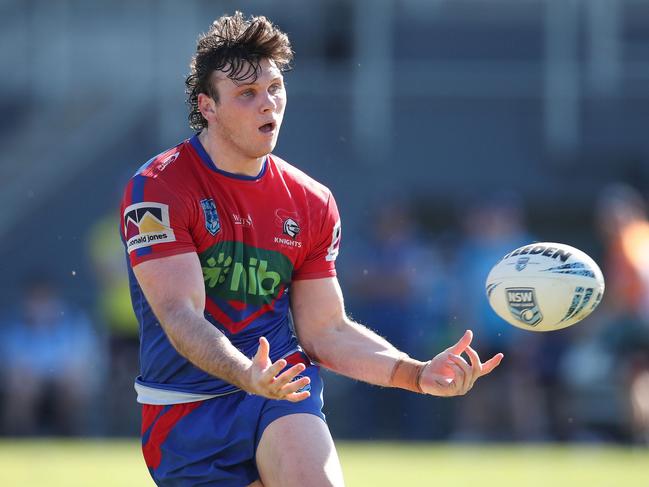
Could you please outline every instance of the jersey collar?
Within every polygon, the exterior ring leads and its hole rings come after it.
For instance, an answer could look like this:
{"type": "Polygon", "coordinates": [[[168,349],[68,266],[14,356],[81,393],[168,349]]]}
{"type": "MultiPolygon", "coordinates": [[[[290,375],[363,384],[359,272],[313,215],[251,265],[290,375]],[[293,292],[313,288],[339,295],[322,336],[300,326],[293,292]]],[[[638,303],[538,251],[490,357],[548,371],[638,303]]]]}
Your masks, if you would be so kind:
{"type": "Polygon", "coordinates": [[[256,181],[262,178],[267,170],[268,162],[268,155],[264,161],[261,170],[256,176],[251,176],[232,173],[218,168],[214,163],[211,158],[202,145],[198,137],[198,134],[194,134],[189,141],[192,146],[197,153],[204,164],[211,170],[226,177],[239,180],[252,181],[256,181]]]}

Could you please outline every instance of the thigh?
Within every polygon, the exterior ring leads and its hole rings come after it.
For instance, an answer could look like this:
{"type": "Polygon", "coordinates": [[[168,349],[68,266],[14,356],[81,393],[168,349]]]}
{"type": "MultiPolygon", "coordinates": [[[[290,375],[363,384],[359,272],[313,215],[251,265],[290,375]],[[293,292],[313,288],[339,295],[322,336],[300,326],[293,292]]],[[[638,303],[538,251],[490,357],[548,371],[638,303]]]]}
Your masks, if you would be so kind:
{"type": "Polygon", "coordinates": [[[321,417],[307,413],[299,413],[280,417],[268,425],[262,434],[256,453],[257,467],[264,487],[302,487],[306,485],[313,487],[344,487],[342,471],[334,444],[327,425],[321,417]]]}
{"type": "Polygon", "coordinates": [[[154,480],[158,486],[191,487],[207,485],[217,485],[225,487],[239,487],[249,485],[259,479],[254,459],[255,433],[260,413],[263,406],[263,399],[240,392],[231,395],[198,402],[164,406],[144,405],[143,410],[142,442],[145,461],[154,480]]]}

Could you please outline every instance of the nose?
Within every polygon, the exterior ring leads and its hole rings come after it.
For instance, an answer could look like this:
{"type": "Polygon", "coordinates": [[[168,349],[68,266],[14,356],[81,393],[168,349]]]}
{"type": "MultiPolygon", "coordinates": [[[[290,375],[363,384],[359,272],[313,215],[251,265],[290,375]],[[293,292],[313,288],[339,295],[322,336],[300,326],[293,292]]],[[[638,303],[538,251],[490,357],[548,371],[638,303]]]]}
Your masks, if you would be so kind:
{"type": "Polygon", "coordinates": [[[261,97],[260,111],[263,113],[273,112],[277,105],[274,97],[270,93],[266,92],[261,97]]]}

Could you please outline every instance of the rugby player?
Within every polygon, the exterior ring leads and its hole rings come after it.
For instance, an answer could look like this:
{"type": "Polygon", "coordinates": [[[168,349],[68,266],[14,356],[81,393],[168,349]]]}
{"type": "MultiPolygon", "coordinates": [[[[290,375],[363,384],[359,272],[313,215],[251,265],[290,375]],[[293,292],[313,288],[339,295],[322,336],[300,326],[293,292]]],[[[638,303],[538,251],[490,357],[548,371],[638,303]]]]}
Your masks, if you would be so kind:
{"type": "Polygon", "coordinates": [[[133,306],[141,327],[141,375],[135,380],[138,402],[142,403],[142,442],[145,461],[154,480],[159,486],[343,486],[343,479],[338,457],[321,409],[323,388],[319,366],[379,386],[396,387],[422,394],[452,396],[465,394],[478,378],[491,372],[501,361],[502,353],[483,363],[471,347],[472,333],[468,330],[457,343],[428,361],[414,360],[365,327],[347,318],[335,268],[341,232],[338,210],[330,190],[270,152],[276,145],[287,99],[282,75],[293,58],[288,37],[264,17],[245,18],[240,12],[217,19],[206,34],[200,35],[186,83],[193,137],[147,161],[128,182],[122,204],[122,236],[128,256],[133,306]]]}

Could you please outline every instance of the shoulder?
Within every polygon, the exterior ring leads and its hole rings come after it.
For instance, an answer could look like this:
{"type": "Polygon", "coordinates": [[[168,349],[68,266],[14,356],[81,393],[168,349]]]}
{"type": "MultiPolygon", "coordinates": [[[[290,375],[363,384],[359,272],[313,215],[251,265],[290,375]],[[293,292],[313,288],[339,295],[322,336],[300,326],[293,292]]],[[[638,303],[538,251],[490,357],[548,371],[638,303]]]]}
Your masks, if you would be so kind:
{"type": "Polygon", "coordinates": [[[152,225],[157,228],[170,226],[172,221],[180,218],[184,221],[189,221],[195,213],[194,196],[195,186],[192,181],[194,171],[188,170],[188,165],[193,164],[188,142],[184,141],[179,144],[153,157],[140,167],[125,185],[120,206],[120,211],[123,221],[124,235],[129,235],[129,228],[133,227],[130,234],[136,233],[135,227],[140,228],[142,219],[150,230],[152,225]]]}
{"type": "Polygon", "coordinates": [[[148,198],[159,196],[166,196],[175,198],[191,185],[187,184],[192,172],[187,170],[188,166],[194,163],[189,141],[185,140],[177,145],[154,156],[140,166],[127,182],[124,190],[123,201],[128,204],[144,201],[148,198]]]}
{"type": "Polygon", "coordinates": [[[332,196],[330,189],[307,174],[279,157],[271,154],[271,159],[280,175],[285,182],[288,188],[292,191],[299,191],[304,192],[305,196],[310,200],[320,201],[326,205],[332,196]]]}
{"type": "Polygon", "coordinates": [[[140,176],[145,178],[156,179],[163,181],[177,177],[182,171],[180,168],[190,162],[191,156],[191,151],[189,141],[185,140],[177,145],[156,155],[140,166],[133,176],[133,178],[140,176]]]}

